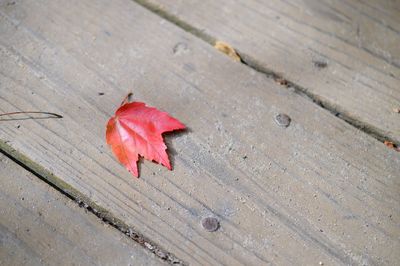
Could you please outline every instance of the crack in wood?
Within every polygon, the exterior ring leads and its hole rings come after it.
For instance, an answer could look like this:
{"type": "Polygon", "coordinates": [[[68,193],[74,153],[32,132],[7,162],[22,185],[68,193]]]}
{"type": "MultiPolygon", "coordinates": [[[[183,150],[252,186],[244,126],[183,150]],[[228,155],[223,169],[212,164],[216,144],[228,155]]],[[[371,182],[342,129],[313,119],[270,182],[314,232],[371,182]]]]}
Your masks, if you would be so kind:
{"type": "MultiPolygon", "coordinates": [[[[241,63],[266,76],[269,78],[273,79],[279,84],[287,88],[291,88],[297,94],[307,99],[333,114],[335,116],[344,121],[348,124],[374,138],[382,143],[389,141],[394,143],[395,145],[400,146],[400,143],[387,135],[387,133],[377,127],[362,121],[347,112],[340,107],[326,100],[311,92],[307,89],[288,80],[279,74],[270,69],[265,68],[252,57],[245,54],[233,47],[235,50],[241,57],[241,63]]],[[[165,10],[161,6],[151,3],[146,0],[132,0],[143,7],[179,27],[189,33],[211,45],[214,46],[216,39],[212,36],[211,36],[203,30],[197,28],[165,10]]]]}
{"type": "Polygon", "coordinates": [[[98,205],[90,199],[46,169],[11,147],[7,142],[0,140],[0,153],[3,154],[11,160],[62,194],[78,204],[80,208],[84,208],[89,212],[93,214],[107,224],[113,227],[124,234],[163,261],[173,265],[188,265],[188,264],[179,259],[174,255],[158,246],[149,239],[142,235],[134,228],[126,224],[121,220],[113,216],[110,212],[98,205]]]}

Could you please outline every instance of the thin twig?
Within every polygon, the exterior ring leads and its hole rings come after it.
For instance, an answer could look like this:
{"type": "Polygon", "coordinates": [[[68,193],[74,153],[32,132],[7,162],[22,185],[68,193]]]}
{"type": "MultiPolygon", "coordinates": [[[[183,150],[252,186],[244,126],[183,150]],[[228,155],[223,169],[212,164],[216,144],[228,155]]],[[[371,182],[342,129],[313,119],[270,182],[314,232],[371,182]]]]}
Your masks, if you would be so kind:
{"type": "Polygon", "coordinates": [[[63,118],[63,116],[58,114],[49,112],[33,111],[17,111],[19,112],[14,112],[4,113],[0,114],[0,116],[8,116],[20,114],[44,114],[54,116],[54,118],[63,118]]]}

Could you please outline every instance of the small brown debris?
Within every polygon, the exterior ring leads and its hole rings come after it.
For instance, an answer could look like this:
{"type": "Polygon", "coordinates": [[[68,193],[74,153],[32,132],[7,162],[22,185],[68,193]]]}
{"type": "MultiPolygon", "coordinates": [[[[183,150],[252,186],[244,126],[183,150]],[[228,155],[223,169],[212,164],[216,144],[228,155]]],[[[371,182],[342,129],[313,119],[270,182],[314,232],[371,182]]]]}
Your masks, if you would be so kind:
{"type": "Polygon", "coordinates": [[[288,86],[288,81],[285,79],[281,77],[277,78],[276,77],[275,82],[276,82],[281,85],[286,86],[288,86]]]}
{"type": "Polygon", "coordinates": [[[234,49],[233,47],[226,43],[221,41],[216,41],[214,48],[215,48],[220,51],[224,53],[230,57],[235,61],[240,62],[241,60],[240,56],[238,54],[234,49]]]}
{"type": "Polygon", "coordinates": [[[395,148],[393,147],[395,146],[393,142],[388,141],[384,141],[384,143],[387,147],[391,148],[395,148]]]}
{"type": "Polygon", "coordinates": [[[393,112],[398,113],[400,113],[400,108],[393,108],[393,112]]]}
{"type": "Polygon", "coordinates": [[[384,141],[384,144],[388,147],[397,151],[400,152],[400,147],[397,146],[397,145],[390,141],[384,141]]]}

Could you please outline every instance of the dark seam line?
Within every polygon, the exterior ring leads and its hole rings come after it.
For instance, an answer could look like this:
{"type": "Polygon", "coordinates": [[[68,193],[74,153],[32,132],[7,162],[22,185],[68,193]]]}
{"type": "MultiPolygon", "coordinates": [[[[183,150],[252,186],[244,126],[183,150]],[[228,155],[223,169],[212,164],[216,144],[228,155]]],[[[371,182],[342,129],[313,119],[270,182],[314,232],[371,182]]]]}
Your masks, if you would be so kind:
{"type": "MultiPolygon", "coordinates": [[[[293,88],[295,93],[307,99],[333,114],[335,116],[357,129],[363,132],[381,142],[388,141],[392,142],[397,145],[400,145],[400,142],[390,136],[383,130],[366,122],[361,121],[357,118],[350,114],[340,107],[311,92],[307,89],[288,80],[284,79],[286,83],[284,86],[288,88],[293,88]]],[[[169,13],[155,4],[150,3],[146,0],[131,0],[153,13],[163,18],[187,32],[213,46],[216,39],[204,31],[193,26],[174,15],[169,13]]],[[[241,63],[266,76],[275,80],[282,80],[283,76],[270,69],[263,66],[251,57],[239,51],[237,51],[241,57],[241,63]]]]}
{"type": "Polygon", "coordinates": [[[101,211],[101,208],[97,208],[95,203],[86,198],[77,194],[67,189],[63,189],[59,186],[50,180],[49,176],[55,176],[51,173],[46,171],[43,173],[34,167],[27,165],[21,160],[18,159],[19,152],[10,147],[6,147],[10,150],[6,150],[4,146],[9,144],[5,144],[0,147],[0,153],[4,155],[17,164],[59,192],[74,202],[78,203],[79,207],[84,208],[89,212],[93,214],[107,224],[126,235],[137,243],[160,259],[174,265],[187,265],[187,264],[170,253],[159,248],[156,244],[149,240],[117,218],[113,217],[108,211],[101,211]],[[152,249],[148,248],[145,244],[149,244],[153,247],[152,249]]]}
{"type": "MultiPolygon", "coordinates": [[[[35,67],[39,68],[41,72],[43,72],[41,67],[36,64],[31,64],[31,62],[27,59],[22,56],[23,55],[18,54],[23,60],[27,60],[23,62],[27,63],[30,67],[34,68],[35,67]]],[[[56,132],[53,131],[46,127],[45,127],[46,129],[51,131],[53,133],[57,135],[56,132]]],[[[174,264],[176,264],[176,261],[180,261],[175,259],[175,260],[171,262],[174,264]]],[[[156,245],[152,244],[151,245],[154,247],[159,248],[156,245]]],[[[129,228],[130,231],[128,232],[133,232],[132,228],[129,228]]],[[[162,259],[165,260],[164,256],[162,254],[162,259]]],[[[169,254],[170,253],[162,252],[165,254],[169,254]]],[[[86,203],[85,208],[87,208],[88,203],[87,205],[86,203]]],[[[16,53],[18,52],[14,51],[12,51],[16,53]]],[[[150,241],[146,241],[148,242],[150,243],[150,241]]],[[[154,251],[152,252],[156,254],[154,251]]],[[[97,209],[93,210],[96,211],[96,210],[97,209]]],[[[165,222],[167,224],[164,220],[163,222],[165,222]]],[[[1,95],[0,98],[1,100],[1,95]]],[[[65,160],[64,162],[66,163],[65,160]]],[[[209,255],[208,253],[207,255],[209,255]]]]}

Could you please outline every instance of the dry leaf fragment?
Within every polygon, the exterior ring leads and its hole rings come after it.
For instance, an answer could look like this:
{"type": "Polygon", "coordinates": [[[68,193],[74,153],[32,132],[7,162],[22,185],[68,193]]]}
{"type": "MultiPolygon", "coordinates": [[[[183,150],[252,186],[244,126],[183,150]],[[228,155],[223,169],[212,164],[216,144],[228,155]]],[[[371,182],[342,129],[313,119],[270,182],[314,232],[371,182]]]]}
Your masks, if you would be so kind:
{"type": "Polygon", "coordinates": [[[234,49],[233,47],[232,47],[228,44],[224,42],[220,41],[216,41],[215,45],[214,46],[216,49],[226,54],[234,60],[238,62],[242,61],[240,57],[234,49]]]}
{"type": "Polygon", "coordinates": [[[398,113],[400,113],[400,108],[393,108],[393,112],[398,113]]]}

